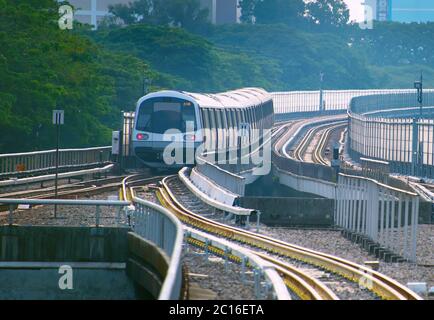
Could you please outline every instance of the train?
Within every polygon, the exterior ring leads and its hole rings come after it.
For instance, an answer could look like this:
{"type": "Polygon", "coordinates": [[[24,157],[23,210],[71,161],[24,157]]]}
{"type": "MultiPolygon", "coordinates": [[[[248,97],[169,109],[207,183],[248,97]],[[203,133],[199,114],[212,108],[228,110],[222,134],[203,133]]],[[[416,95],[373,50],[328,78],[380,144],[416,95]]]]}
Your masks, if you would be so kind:
{"type": "Polygon", "coordinates": [[[197,154],[210,154],[239,148],[240,131],[245,134],[251,142],[261,139],[262,132],[266,129],[271,130],[274,120],[273,100],[268,92],[260,88],[245,88],[216,94],[195,93],[180,91],[162,91],[151,93],[139,99],[136,106],[134,125],[132,133],[132,148],[134,156],[146,167],[155,168],[174,168],[194,164],[197,154]],[[192,163],[190,155],[195,155],[192,163]]]}

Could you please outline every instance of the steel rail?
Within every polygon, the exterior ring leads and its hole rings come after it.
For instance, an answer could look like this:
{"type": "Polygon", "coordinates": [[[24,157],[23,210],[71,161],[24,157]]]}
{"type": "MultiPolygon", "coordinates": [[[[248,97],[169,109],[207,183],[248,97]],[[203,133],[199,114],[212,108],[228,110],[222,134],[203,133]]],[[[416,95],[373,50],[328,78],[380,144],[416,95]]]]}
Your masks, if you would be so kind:
{"type": "Polygon", "coordinates": [[[332,132],[337,129],[346,125],[347,124],[341,123],[339,124],[331,125],[329,128],[325,129],[323,134],[321,136],[320,140],[316,146],[314,151],[312,155],[312,159],[314,163],[318,163],[326,166],[330,165],[330,162],[323,157],[322,155],[327,143],[332,132]]]}
{"type": "MultiPolygon", "coordinates": [[[[332,128],[336,126],[341,126],[347,121],[335,121],[331,123],[321,124],[310,129],[304,137],[303,137],[301,142],[299,143],[294,152],[294,158],[299,161],[304,162],[304,155],[303,155],[311,142],[314,136],[320,131],[330,127],[332,128]]],[[[321,164],[328,165],[328,163],[324,161],[321,161],[322,157],[317,157],[315,162],[321,164]]],[[[325,143],[327,139],[323,139],[325,135],[322,135],[319,144],[322,148],[325,143]]],[[[327,138],[330,131],[328,131],[326,135],[327,138]]]]}
{"type": "MultiPolygon", "coordinates": [[[[299,297],[306,299],[323,300],[321,294],[317,292],[315,288],[309,284],[315,282],[315,279],[311,278],[310,277],[309,283],[295,273],[276,264],[269,259],[268,261],[272,262],[273,266],[283,279],[287,287],[294,291],[299,297]]],[[[193,213],[187,210],[180,210],[170,199],[164,188],[160,188],[157,194],[160,203],[174,213],[180,220],[186,224],[207,232],[212,234],[221,235],[217,232],[209,232],[212,226],[208,225],[209,228],[200,227],[197,223],[190,221],[193,219],[200,219],[200,216],[193,213]]],[[[202,221],[207,225],[206,219],[202,221]]],[[[255,255],[259,256],[256,252],[252,251],[255,255]]],[[[305,277],[309,277],[307,274],[305,277]]]]}
{"type": "Polygon", "coordinates": [[[310,276],[298,269],[288,263],[284,262],[265,254],[258,252],[254,253],[263,259],[272,263],[280,274],[289,288],[297,294],[302,300],[339,300],[338,296],[329,288],[320,281],[310,276]]]}
{"type": "MultiPolygon", "coordinates": [[[[337,300],[339,299],[334,293],[318,280],[298,270],[291,266],[266,255],[247,249],[243,249],[260,258],[271,263],[271,264],[282,278],[286,286],[299,296],[301,299],[310,300],[337,300]]],[[[186,219],[193,214],[196,218],[200,218],[200,216],[188,211],[181,212],[176,206],[170,206],[171,203],[166,196],[162,195],[166,192],[162,188],[158,188],[157,196],[160,202],[176,215],[180,220],[188,224],[186,219]]],[[[127,176],[122,185],[121,194],[130,195],[132,199],[139,199],[135,194],[135,188],[127,184],[128,178],[127,176]]],[[[197,239],[191,239],[187,237],[187,241],[189,241],[195,245],[200,245],[197,239]]],[[[216,249],[214,253],[218,254],[222,254],[221,250],[216,249]]],[[[230,254],[228,259],[234,258],[230,254]]],[[[190,224],[188,225],[195,226],[195,224],[190,224]]]]}
{"type": "Polygon", "coordinates": [[[173,179],[173,176],[164,178],[162,182],[163,187],[159,189],[159,195],[163,203],[176,214],[182,221],[205,231],[215,234],[271,252],[285,256],[323,268],[350,280],[361,284],[384,299],[401,300],[422,300],[419,296],[409,289],[391,278],[369,268],[335,256],[294,245],[263,235],[222,224],[200,216],[183,207],[172,193],[167,183],[168,178],[173,179]]]}
{"type": "Polygon", "coordinates": [[[220,238],[187,226],[185,226],[186,234],[186,241],[191,244],[202,249],[207,250],[218,256],[222,257],[238,264],[242,264],[244,259],[246,259],[245,266],[256,267],[262,270],[265,277],[270,281],[274,288],[276,297],[279,300],[290,300],[291,298],[285,286],[284,280],[281,278],[273,263],[262,258],[252,251],[227,240],[220,238]],[[227,250],[228,247],[231,250],[227,250]]]}

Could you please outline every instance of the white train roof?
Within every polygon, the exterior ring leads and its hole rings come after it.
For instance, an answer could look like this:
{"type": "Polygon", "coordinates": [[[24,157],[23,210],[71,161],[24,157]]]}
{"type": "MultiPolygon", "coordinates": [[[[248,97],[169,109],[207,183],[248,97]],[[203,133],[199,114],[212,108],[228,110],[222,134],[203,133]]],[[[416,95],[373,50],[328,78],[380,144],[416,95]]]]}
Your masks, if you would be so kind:
{"type": "Polygon", "coordinates": [[[245,88],[243,89],[235,90],[222,93],[214,94],[195,93],[180,91],[162,91],[149,94],[138,101],[139,106],[146,99],[158,97],[171,97],[185,99],[198,104],[202,108],[248,108],[268,101],[272,99],[270,94],[266,91],[260,88],[245,88]]]}

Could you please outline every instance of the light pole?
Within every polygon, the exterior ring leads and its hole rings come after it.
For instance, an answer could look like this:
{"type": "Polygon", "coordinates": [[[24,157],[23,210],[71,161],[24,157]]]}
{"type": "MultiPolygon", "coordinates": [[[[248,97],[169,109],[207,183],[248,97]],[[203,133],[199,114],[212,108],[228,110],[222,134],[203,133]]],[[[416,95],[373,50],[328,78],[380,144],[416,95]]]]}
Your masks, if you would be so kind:
{"type": "MultiPolygon", "coordinates": [[[[60,125],[64,125],[64,110],[53,110],[53,124],[56,125],[56,148],[55,179],[55,199],[57,199],[58,195],[58,177],[59,159],[59,155],[60,133],[60,125]]],[[[55,205],[54,208],[54,217],[57,218],[57,205],[55,205]]]]}
{"type": "Polygon", "coordinates": [[[320,111],[324,111],[323,98],[323,82],[324,74],[321,70],[320,75],[320,99],[319,104],[320,102],[319,109],[320,111]]]}
{"type": "Polygon", "coordinates": [[[419,103],[420,107],[420,111],[419,118],[422,118],[423,99],[423,75],[421,71],[420,79],[419,81],[415,81],[414,84],[414,88],[417,89],[417,99],[419,103]]]}
{"type": "MultiPolygon", "coordinates": [[[[417,168],[419,168],[423,161],[423,141],[419,141],[419,126],[418,128],[419,123],[416,119],[413,119],[413,141],[412,146],[413,150],[412,169],[412,175],[416,175],[417,168]]],[[[420,81],[414,81],[414,87],[417,91],[417,100],[419,104],[419,121],[422,119],[423,103],[423,75],[421,71],[420,81]]],[[[422,135],[423,140],[424,135],[422,135]]]]}

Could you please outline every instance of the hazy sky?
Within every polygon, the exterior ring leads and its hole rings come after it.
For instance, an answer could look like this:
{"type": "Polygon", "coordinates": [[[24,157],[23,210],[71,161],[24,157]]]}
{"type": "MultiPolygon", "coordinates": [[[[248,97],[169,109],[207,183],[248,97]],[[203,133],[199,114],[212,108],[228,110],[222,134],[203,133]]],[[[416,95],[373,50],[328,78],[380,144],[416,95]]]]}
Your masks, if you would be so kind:
{"type": "Polygon", "coordinates": [[[363,21],[364,19],[364,9],[361,3],[365,2],[362,0],[344,0],[349,8],[350,10],[350,20],[363,21]]]}

